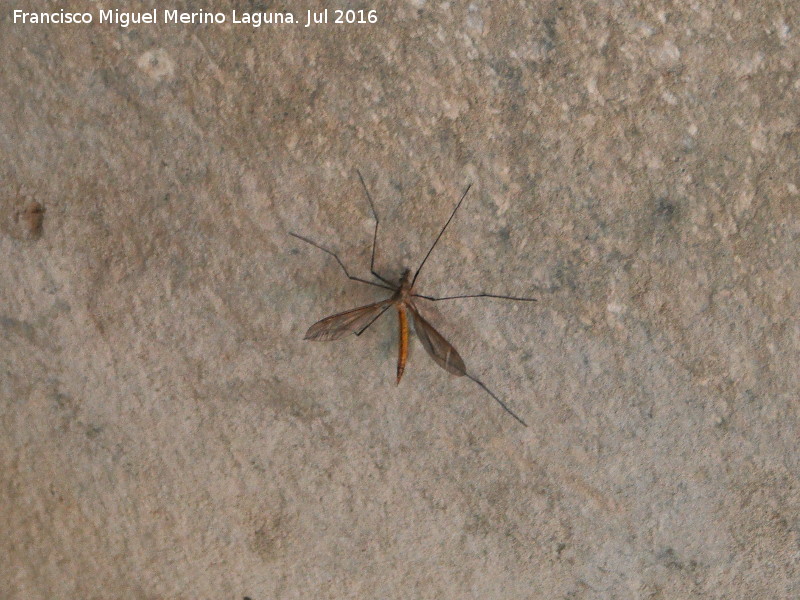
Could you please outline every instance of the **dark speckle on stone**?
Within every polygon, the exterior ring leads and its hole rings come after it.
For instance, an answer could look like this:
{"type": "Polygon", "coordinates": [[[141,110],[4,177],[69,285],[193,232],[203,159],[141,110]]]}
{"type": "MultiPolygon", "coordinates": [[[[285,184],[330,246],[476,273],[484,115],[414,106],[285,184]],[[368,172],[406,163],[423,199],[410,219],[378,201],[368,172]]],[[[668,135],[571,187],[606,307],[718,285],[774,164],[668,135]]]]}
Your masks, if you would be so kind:
{"type": "Polygon", "coordinates": [[[25,235],[30,239],[37,240],[41,238],[43,231],[43,223],[46,210],[39,201],[32,201],[22,210],[17,213],[17,220],[21,223],[25,230],[25,235]]]}
{"type": "Polygon", "coordinates": [[[496,61],[491,64],[491,66],[494,72],[503,78],[517,83],[522,78],[522,68],[504,61],[496,61]]]}
{"type": "Polygon", "coordinates": [[[15,319],[10,317],[0,316],[0,329],[4,330],[3,333],[6,336],[16,335],[32,343],[35,339],[35,329],[30,323],[20,320],[15,319]]]}
{"type": "Polygon", "coordinates": [[[681,564],[673,548],[667,548],[658,553],[658,558],[659,562],[666,566],[670,568],[679,569],[681,568],[681,564]]]}
{"type": "Polygon", "coordinates": [[[676,205],[666,198],[659,198],[656,204],[655,215],[658,218],[665,221],[670,221],[674,219],[676,215],[676,205]]]}

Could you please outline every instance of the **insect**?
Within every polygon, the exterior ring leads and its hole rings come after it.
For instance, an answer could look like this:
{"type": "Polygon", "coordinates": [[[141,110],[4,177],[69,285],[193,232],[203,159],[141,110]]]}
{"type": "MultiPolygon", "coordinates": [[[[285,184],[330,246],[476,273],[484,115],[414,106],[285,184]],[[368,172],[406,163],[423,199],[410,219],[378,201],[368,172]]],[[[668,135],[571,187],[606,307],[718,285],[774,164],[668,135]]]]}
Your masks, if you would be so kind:
{"type": "Polygon", "coordinates": [[[414,285],[423,267],[469,192],[471,184],[466,188],[452,212],[412,277],[410,269],[404,270],[398,285],[380,275],[375,269],[375,257],[379,220],[371,197],[360,171],[356,172],[367,197],[375,223],[369,273],[378,281],[373,281],[351,275],[336,253],[303,236],[290,232],[292,236],[315,247],[333,257],[350,280],[389,290],[393,294],[387,299],[326,317],[312,325],[305,334],[305,339],[311,341],[330,341],[337,340],[350,333],[360,336],[390,308],[394,306],[398,314],[399,332],[399,342],[396,379],[398,385],[405,370],[408,354],[409,333],[408,314],[412,316],[415,332],[426,351],[439,366],[455,376],[465,376],[477,384],[495,400],[506,412],[527,428],[525,421],[516,414],[481,381],[467,371],[464,361],[454,347],[421,315],[416,303],[420,299],[436,302],[464,298],[493,298],[534,303],[537,299],[485,293],[468,294],[440,297],[429,296],[416,293],[414,285]]]}

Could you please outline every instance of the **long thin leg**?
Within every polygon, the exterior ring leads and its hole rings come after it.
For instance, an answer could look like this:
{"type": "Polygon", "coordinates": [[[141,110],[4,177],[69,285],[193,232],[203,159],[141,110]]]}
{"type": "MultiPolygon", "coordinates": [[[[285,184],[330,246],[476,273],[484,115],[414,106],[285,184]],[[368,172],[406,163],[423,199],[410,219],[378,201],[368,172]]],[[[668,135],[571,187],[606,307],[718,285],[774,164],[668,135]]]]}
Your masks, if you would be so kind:
{"type": "Polygon", "coordinates": [[[463,194],[450,216],[429,250],[416,272],[411,283],[411,288],[412,288],[421,270],[431,253],[433,249],[439,240],[466,196],[471,187],[472,184],[469,184],[463,194]]]}
{"type": "Polygon", "coordinates": [[[433,301],[447,300],[465,298],[477,298],[481,297],[503,299],[507,300],[531,302],[537,302],[536,298],[515,297],[511,296],[500,295],[484,293],[475,294],[459,295],[443,297],[435,297],[418,294],[412,294],[413,297],[417,297],[433,301]]]}
{"type": "Polygon", "coordinates": [[[354,333],[356,336],[360,336],[363,333],[375,322],[385,313],[388,308],[392,306],[392,304],[388,304],[385,308],[378,313],[375,317],[360,330],[354,333]]]}
{"type": "Polygon", "coordinates": [[[352,280],[378,287],[394,291],[396,291],[395,288],[385,285],[366,280],[361,278],[350,275],[345,266],[335,253],[323,247],[307,238],[291,232],[289,234],[317,248],[334,257],[348,278],[352,280]]]}
{"type": "Polygon", "coordinates": [[[379,220],[377,216],[371,196],[365,183],[362,175],[357,168],[357,173],[369,203],[375,222],[375,227],[374,232],[370,266],[370,270],[372,274],[381,281],[389,285],[392,285],[392,283],[377,273],[374,267],[377,237],[379,224],[379,220]]]}
{"type": "Polygon", "coordinates": [[[516,420],[524,426],[527,427],[529,426],[517,415],[502,401],[483,383],[479,380],[468,373],[465,373],[466,376],[485,390],[502,408],[516,420]]]}

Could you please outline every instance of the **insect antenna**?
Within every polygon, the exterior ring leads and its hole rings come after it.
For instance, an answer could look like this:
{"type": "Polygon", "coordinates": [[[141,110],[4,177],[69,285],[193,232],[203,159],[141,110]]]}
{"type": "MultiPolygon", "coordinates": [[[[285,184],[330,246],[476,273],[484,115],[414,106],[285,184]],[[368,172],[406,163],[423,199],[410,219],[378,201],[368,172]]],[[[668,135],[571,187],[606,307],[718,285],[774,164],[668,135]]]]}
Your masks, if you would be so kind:
{"type": "Polygon", "coordinates": [[[434,241],[419,267],[415,273],[411,283],[411,287],[413,290],[413,286],[422,268],[447,227],[452,220],[456,212],[465,198],[470,189],[472,184],[469,184],[454,209],[446,223],[434,241]]]}

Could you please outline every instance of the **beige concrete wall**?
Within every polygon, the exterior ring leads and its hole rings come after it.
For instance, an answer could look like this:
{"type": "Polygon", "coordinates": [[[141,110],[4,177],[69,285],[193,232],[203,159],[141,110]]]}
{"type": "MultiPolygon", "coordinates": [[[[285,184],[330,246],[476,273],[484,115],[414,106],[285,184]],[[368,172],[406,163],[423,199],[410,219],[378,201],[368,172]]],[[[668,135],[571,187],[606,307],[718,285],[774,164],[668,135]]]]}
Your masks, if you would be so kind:
{"type": "MultiPolygon", "coordinates": [[[[375,25],[49,25],[14,25],[11,9],[53,10],[52,2],[5,4],[0,17],[0,551],[0,597],[12,599],[533,598],[791,598],[800,596],[798,409],[800,349],[800,161],[798,157],[800,22],[794,2],[437,2],[420,0],[353,5],[378,11],[375,25]],[[537,296],[533,306],[481,299],[449,301],[426,307],[432,323],[457,347],[469,368],[531,425],[523,429],[474,384],[440,370],[413,336],[407,375],[395,386],[396,315],[389,313],[361,337],[318,345],[301,339],[309,325],[326,315],[380,299],[383,291],[347,281],[332,259],[287,234],[294,230],[334,249],[357,275],[367,276],[373,224],[355,170],[361,169],[382,220],[376,266],[389,278],[417,265],[468,182],[473,189],[419,278],[420,292],[441,295],[484,291],[537,296]],[[34,200],[45,208],[40,232],[35,223],[34,200]]],[[[312,5],[218,1],[173,3],[179,10],[292,10],[301,22],[312,5]]],[[[150,11],[154,3],[131,1],[102,7],[150,11]]],[[[59,3],[97,15],[97,2],[59,3]]]]}

